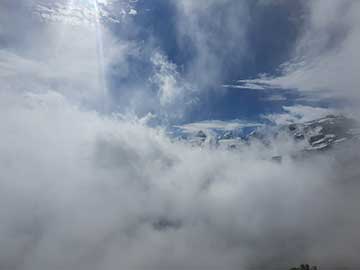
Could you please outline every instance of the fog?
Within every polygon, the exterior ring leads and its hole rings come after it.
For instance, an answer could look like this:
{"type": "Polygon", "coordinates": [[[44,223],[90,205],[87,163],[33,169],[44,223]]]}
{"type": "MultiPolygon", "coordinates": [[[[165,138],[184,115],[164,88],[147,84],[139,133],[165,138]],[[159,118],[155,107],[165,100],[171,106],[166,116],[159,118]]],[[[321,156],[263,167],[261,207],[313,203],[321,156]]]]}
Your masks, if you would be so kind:
{"type": "MultiPolygon", "coordinates": [[[[287,269],[305,262],[327,269],[345,266],[357,270],[360,266],[358,252],[360,248],[359,181],[359,143],[349,143],[325,153],[310,155],[305,158],[291,158],[299,145],[287,136],[277,136],[267,147],[256,141],[245,145],[237,152],[208,146],[196,147],[175,139],[161,123],[166,120],[183,117],[187,109],[196,105],[196,92],[191,84],[209,86],[223,76],[219,60],[230,57],[222,48],[217,36],[212,36],[203,25],[209,25],[223,34],[222,38],[232,37],[226,49],[233,50],[239,45],[239,62],[246,54],[247,1],[240,1],[234,5],[244,17],[227,6],[231,1],[180,1],[176,4],[178,17],[189,20],[178,22],[178,36],[190,38],[199,52],[187,74],[181,74],[180,69],[152,44],[141,51],[134,42],[117,37],[106,27],[95,28],[56,21],[59,15],[44,23],[33,14],[29,17],[28,6],[38,1],[5,1],[0,6],[0,269],[12,270],[79,269],[89,270],[124,269],[130,270],[197,269],[287,269]],[[107,81],[114,72],[120,77],[131,74],[129,55],[137,59],[147,56],[155,72],[148,78],[141,78],[133,88],[125,89],[118,85],[122,100],[114,100],[107,81]],[[223,25],[211,24],[212,17],[223,18],[227,31],[221,32],[223,25]],[[99,28],[102,35],[104,55],[99,58],[99,28]],[[283,155],[282,163],[272,161],[273,155],[283,155]],[[116,105],[122,108],[116,113],[106,109],[116,105]],[[148,81],[154,84],[157,91],[150,92],[148,81]],[[224,4],[227,16],[217,11],[224,4]],[[234,25],[241,23],[239,30],[234,25]],[[150,113],[146,116],[138,111],[150,113]],[[208,73],[200,74],[206,68],[208,73]]],[[[333,110],[306,106],[284,107],[284,113],[263,116],[278,125],[301,119],[306,121],[333,110]]],[[[338,54],[332,54],[331,60],[342,65],[341,53],[357,68],[355,48],[358,29],[354,23],[338,54]]],[[[325,1],[316,1],[318,5],[310,6],[309,25],[323,26],[328,20],[319,7],[325,1]],[[318,11],[325,16],[314,21],[318,11]]],[[[346,73],[351,79],[341,95],[350,98],[357,96],[357,76],[339,68],[339,76],[346,73]]],[[[311,29],[299,38],[293,54],[300,53],[307,39],[312,40],[316,34],[311,29]]],[[[331,71],[328,82],[331,92],[338,86],[331,71]]],[[[321,65],[315,65],[313,70],[322,79],[321,65]]],[[[314,50],[324,51],[321,41],[314,50]]],[[[130,18],[125,25],[135,30],[130,18]]],[[[311,87],[318,84],[312,80],[307,80],[311,87]]],[[[356,2],[346,1],[350,4],[356,7],[356,2]]],[[[110,6],[113,1],[102,1],[110,6]]],[[[351,14],[356,10],[344,9],[351,14]]]]}
{"type": "Polygon", "coordinates": [[[2,269],[215,269],[223,268],[230,269],[285,269],[305,261],[324,266],[359,266],[357,253],[360,243],[357,231],[360,223],[357,207],[359,200],[357,193],[359,187],[356,149],[352,146],[353,151],[322,155],[296,161],[286,157],[281,165],[265,158],[265,151],[274,151],[255,144],[244,148],[240,153],[207,148],[194,148],[180,142],[172,142],[161,129],[148,128],[141,120],[102,116],[95,112],[84,111],[73,106],[60,94],[50,92],[46,94],[22,96],[2,95],[1,134],[1,165],[0,260],[2,269]]]}

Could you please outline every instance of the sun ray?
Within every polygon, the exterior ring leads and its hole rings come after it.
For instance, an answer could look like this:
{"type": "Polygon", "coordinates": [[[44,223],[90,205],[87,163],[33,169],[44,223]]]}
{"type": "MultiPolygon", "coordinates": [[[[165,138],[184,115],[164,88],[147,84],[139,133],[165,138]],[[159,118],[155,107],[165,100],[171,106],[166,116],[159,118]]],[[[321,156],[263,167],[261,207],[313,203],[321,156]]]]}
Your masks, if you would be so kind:
{"type": "Polygon", "coordinates": [[[101,26],[101,22],[100,17],[99,8],[97,0],[93,0],[95,26],[96,34],[96,39],[97,45],[96,43],[97,51],[98,71],[101,90],[102,90],[103,98],[102,102],[103,104],[102,108],[104,113],[106,113],[108,109],[107,92],[106,76],[105,61],[104,53],[103,38],[101,26]]]}
{"type": "Polygon", "coordinates": [[[86,34],[93,33],[93,37],[90,38],[94,40],[93,46],[94,48],[94,53],[93,57],[96,62],[96,71],[94,71],[97,75],[100,96],[98,101],[100,106],[100,110],[104,113],[108,112],[108,98],[106,78],[106,70],[102,27],[101,18],[101,7],[98,5],[106,2],[95,0],[67,0],[64,4],[64,13],[70,18],[64,18],[64,20],[53,24],[57,27],[56,45],[54,53],[54,58],[61,58],[66,50],[70,50],[72,46],[72,40],[69,40],[67,31],[73,31],[73,29],[79,29],[80,32],[82,28],[87,32],[86,34]],[[82,9],[83,9],[86,15],[82,22],[78,21],[72,22],[72,15],[82,9]]]}

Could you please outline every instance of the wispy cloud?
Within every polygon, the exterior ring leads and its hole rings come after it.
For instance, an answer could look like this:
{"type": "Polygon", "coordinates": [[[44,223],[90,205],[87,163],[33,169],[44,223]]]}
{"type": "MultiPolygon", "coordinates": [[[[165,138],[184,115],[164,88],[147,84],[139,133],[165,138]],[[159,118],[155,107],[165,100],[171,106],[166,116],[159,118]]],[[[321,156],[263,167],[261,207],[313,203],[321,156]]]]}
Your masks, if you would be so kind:
{"type": "Polygon", "coordinates": [[[126,1],[112,0],[76,0],[52,2],[36,0],[33,4],[33,13],[39,16],[40,19],[47,22],[59,22],[74,25],[83,25],[94,26],[96,17],[106,23],[121,23],[129,15],[136,15],[137,12],[134,6],[135,2],[124,0],[126,1]]]}
{"type": "MultiPolygon", "coordinates": [[[[18,16],[7,19],[8,31],[2,34],[2,39],[11,42],[11,48],[6,47],[0,48],[0,78],[2,86],[1,90],[23,92],[46,92],[50,90],[59,92],[81,105],[99,108],[104,101],[104,91],[103,77],[111,73],[111,67],[115,63],[122,68],[117,68],[118,74],[127,73],[127,66],[126,57],[134,52],[134,47],[132,43],[127,41],[118,39],[104,27],[99,24],[99,29],[80,24],[75,27],[61,22],[57,23],[41,23],[35,18],[31,16],[31,11],[26,3],[18,4],[18,9],[10,6],[6,12],[19,15],[21,23],[10,23],[17,20],[18,16]],[[99,52],[101,45],[104,52],[99,52]],[[16,32],[17,38],[13,38],[16,32]],[[98,36],[101,30],[101,37],[98,36]]],[[[5,25],[5,21],[0,24],[5,25]]]]}
{"type": "Polygon", "coordinates": [[[177,9],[177,34],[179,43],[189,47],[189,41],[195,52],[187,75],[189,80],[197,83],[199,87],[209,87],[221,83],[222,78],[228,70],[229,61],[238,61],[239,64],[247,52],[246,35],[249,19],[247,2],[242,0],[238,1],[229,0],[223,1],[206,1],[202,0],[198,1],[181,0],[175,2],[177,9]]]}
{"type": "Polygon", "coordinates": [[[186,125],[176,126],[177,127],[185,131],[186,132],[194,133],[198,131],[209,131],[214,130],[229,131],[237,129],[239,129],[247,127],[257,127],[262,126],[261,124],[257,123],[251,123],[243,121],[238,120],[228,121],[212,120],[208,120],[210,121],[204,121],[191,123],[186,125]]]}
{"type": "Polygon", "coordinates": [[[359,61],[356,61],[359,55],[358,49],[360,45],[360,23],[358,14],[360,10],[359,2],[350,0],[342,1],[330,1],[318,0],[309,3],[309,8],[310,12],[304,33],[298,41],[292,60],[282,65],[282,75],[275,77],[264,77],[244,82],[251,87],[257,87],[268,86],[263,88],[275,87],[287,89],[298,89],[302,91],[321,91],[325,97],[343,97],[351,99],[359,99],[359,87],[360,83],[358,74],[360,70],[359,61]],[[335,17],[340,19],[333,20],[335,17]]]}
{"type": "Polygon", "coordinates": [[[334,109],[315,107],[300,105],[296,105],[292,106],[283,106],[284,113],[263,115],[264,118],[269,120],[277,125],[284,125],[288,124],[301,122],[305,122],[320,118],[332,114],[336,114],[340,111],[334,109]]]}

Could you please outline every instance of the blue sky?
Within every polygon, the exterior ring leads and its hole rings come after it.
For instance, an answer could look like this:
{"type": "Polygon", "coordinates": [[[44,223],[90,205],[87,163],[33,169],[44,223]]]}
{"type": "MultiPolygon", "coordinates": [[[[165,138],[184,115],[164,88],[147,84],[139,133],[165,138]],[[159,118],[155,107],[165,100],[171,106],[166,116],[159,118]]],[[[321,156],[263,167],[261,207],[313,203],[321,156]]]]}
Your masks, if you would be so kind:
{"type": "MultiPolygon", "coordinates": [[[[2,22],[12,27],[7,29],[3,28],[0,36],[4,61],[16,65],[23,60],[30,65],[34,64],[53,71],[53,75],[40,74],[40,81],[23,68],[24,76],[38,89],[53,89],[63,94],[81,106],[111,113],[133,114],[141,118],[150,113],[156,116],[162,124],[171,125],[206,120],[231,120],[236,119],[261,121],[265,114],[284,113],[283,106],[306,105],[316,107],[343,107],[346,100],[352,100],[357,83],[352,75],[358,67],[344,64],[356,49],[357,40],[350,34],[357,31],[355,18],[351,13],[352,0],[338,8],[337,3],[329,4],[321,1],[312,4],[301,0],[288,1],[276,0],[271,1],[227,0],[216,1],[160,0],[104,0],[95,2],[88,0],[60,0],[55,3],[43,0],[7,1],[2,4],[2,22]],[[325,11],[339,14],[341,20],[335,22],[325,18],[325,11]],[[344,81],[334,80],[339,69],[344,73],[344,81]],[[9,14],[18,13],[16,22],[9,14]],[[342,88],[350,89],[344,95],[342,88]],[[327,61],[336,63],[327,65],[327,61]]],[[[30,91],[17,83],[20,91],[30,91]]]]}
{"type": "MultiPolygon", "coordinates": [[[[142,41],[143,47],[154,47],[159,50],[167,57],[168,61],[175,64],[181,77],[189,78],[190,82],[198,93],[196,94],[200,101],[197,105],[187,111],[184,119],[178,119],[177,121],[187,122],[213,119],[226,120],[241,118],[257,118],[260,114],[279,112],[283,105],[292,105],[298,95],[297,91],[281,93],[275,89],[265,93],[258,91],[223,88],[222,84],[232,84],[240,79],[254,78],[260,73],[277,74],[279,65],[289,59],[292,50],[303,25],[300,18],[305,8],[300,1],[295,1],[291,4],[275,5],[262,5],[249,1],[240,7],[237,1],[228,1],[215,7],[210,7],[212,14],[211,18],[206,14],[201,15],[198,31],[204,32],[210,44],[208,49],[213,59],[211,65],[194,70],[194,62],[198,61],[201,48],[197,48],[196,40],[189,34],[179,35],[180,22],[185,19],[177,9],[175,1],[138,1],[135,6],[138,10],[138,14],[134,19],[135,33],[129,33],[127,38],[132,39],[138,42],[142,41]],[[209,83],[199,82],[188,73],[203,73],[205,77],[209,69],[215,69],[217,79],[209,83]],[[221,26],[221,21],[228,20],[226,10],[246,7],[248,13],[241,15],[241,10],[237,10],[234,14],[230,14],[232,31],[221,26]],[[275,102],[266,98],[276,93],[278,95],[284,94],[282,99],[275,102]],[[245,32],[237,37],[234,32],[245,32]],[[248,24],[247,29],[242,29],[244,24],[248,24]]],[[[117,93],[124,83],[135,84],[142,78],[144,84],[152,72],[151,65],[146,60],[147,54],[143,60],[131,62],[129,76],[119,81],[116,75],[112,78],[115,98],[117,98],[117,93]]],[[[113,32],[123,35],[122,28],[118,29],[115,24],[113,32]]]]}
{"type": "MultiPolygon", "coordinates": [[[[282,107],[297,104],[326,107],[336,105],[336,101],[332,98],[312,100],[301,99],[306,93],[298,91],[297,87],[268,87],[266,92],[250,89],[226,88],[222,85],[234,85],[239,80],[252,79],[257,77],[261,74],[265,74],[269,77],[275,77],[281,74],[281,65],[293,60],[299,41],[306,30],[309,5],[302,1],[276,1],[272,2],[256,1],[226,1],[208,4],[205,11],[193,9],[189,14],[183,14],[184,12],[176,1],[152,1],[137,1],[134,6],[137,10],[137,15],[131,18],[131,32],[124,31],[124,27],[116,25],[110,27],[116,35],[120,35],[139,44],[143,56],[139,59],[129,59],[130,74],[120,79],[115,72],[111,78],[111,92],[115,105],[117,99],[126,99],[130,98],[126,90],[125,97],[122,89],[130,86],[147,85],[154,71],[151,61],[152,50],[157,50],[166,57],[167,61],[175,65],[176,71],[181,78],[193,88],[191,96],[197,99],[196,105],[186,107],[185,112],[180,118],[176,117],[170,120],[175,123],[207,120],[256,119],[261,122],[261,116],[265,114],[283,112],[282,107]]],[[[144,109],[138,109],[139,114],[143,115],[150,111],[156,113],[156,108],[144,109]]],[[[151,87],[149,91],[155,95],[158,90],[151,87]]]]}

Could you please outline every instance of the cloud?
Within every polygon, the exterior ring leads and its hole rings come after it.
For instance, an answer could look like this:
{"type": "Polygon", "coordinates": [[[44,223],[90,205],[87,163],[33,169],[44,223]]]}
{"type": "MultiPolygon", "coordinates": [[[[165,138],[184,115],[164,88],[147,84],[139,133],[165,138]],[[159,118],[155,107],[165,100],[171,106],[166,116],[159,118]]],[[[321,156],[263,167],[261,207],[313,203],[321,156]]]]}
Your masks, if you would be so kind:
{"type": "Polygon", "coordinates": [[[284,96],[280,95],[273,94],[275,95],[270,95],[270,96],[263,99],[263,100],[267,101],[278,102],[286,101],[288,99],[284,96]]]}
{"type": "MultiPolygon", "coordinates": [[[[144,103],[157,112],[184,112],[183,104],[193,100],[192,89],[186,86],[191,76],[180,76],[179,67],[151,46],[142,54],[138,45],[113,36],[109,29],[101,29],[104,48],[104,62],[100,63],[96,29],[82,25],[71,25],[52,21],[47,23],[29,16],[26,2],[13,0],[0,3],[0,24],[2,45],[0,52],[0,206],[0,269],[66,269],[92,270],[103,269],[255,269],[262,268],[273,269],[286,268],[306,261],[323,266],[342,266],[359,267],[358,251],[360,244],[358,230],[360,223],[358,212],[359,160],[357,143],[330,153],[301,160],[292,160],[285,144],[292,150],[295,142],[288,138],[273,142],[273,146],[265,146],[254,143],[247,145],[239,152],[207,148],[196,148],[168,136],[162,127],[151,128],[146,124],[156,118],[153,113],[139,119],[136,114],[103,114],[94,103],[102,103],[103,88],[101,76],[114,73],[120,77],[130,75],[129,59],[153,56],[150,69],[154,92],[149,91],[148,77],[137,83],[138,91],[120,104],[132,108],[144,107],[144,103]],[[271,161],[271,157],[277,149],[282,149],[285,158],[281,164],[271,161]]],[[[190,19],[179,26],[182,34],[196,40],[199,56],[193,63],[194,77],[201,75],[198,82],[206,84],[217,80],[220,69],[217,51],[222,55],[238,46],[243,36],[243,28],[236,32],[234,20],[242,20],[242,2],[228,6],[229,1],[182,1],[179,5],[179,12],[190,19]],[[216,30],[227,29],[222,37],[231,37],[225,49],[203,25],[208,23],[216,30]],[[223,7],[231,16],[227,17],[220,12],[223,7]],[[223,18],[223,25],[213,18],[223,18]]],[[[204,128],[227,129],[244,126],[242,122],[207,121],[184,126],[189,129],[204,128]]],[[[326,112],[308,107],[284,107],[291,116],[301,120],[326,112]]],[[[120,90],[131,96],[133,88],[126,89],[119,86],[120,90]]]]}
{"type": "Polygon", "coordinates": [[[228,121],[213,120],[209,120],[207,121],[195,122],[188,124],[182,125],[177,127],[187,132],[194,133],[198,131],[204,131],[217,130],[228,131],[236,129],[238,129],[246,127],[254,127],[261,126],[261,124],[257,123],[250,123],[243,121],[238,120],[228,121]]]}
{"type": "MultiPolygon", "coordinates": [[[[165,56],[158,52],[156,52],[151,56],[151,61],[154,67],[155,71],[154,75],[150,78],[151,82],[155,84],[158,90],[159,99],[161,106],[166,106],[171,105],[179,101],[179,99],[184,99],[190,96],[192,91],[191,86],[184,81],[181,76],[177,70],[177,66],[169,61],[165,56]]],[[[187,103],[191,103],[190,99],[187,103]]],[[[182,106],[186,104],[181,103],[182,106]]]]}
{"type": "Polygon", "coordinates": [[[359,2],[350,0],[343,1],[339,0],[332,1],[320,0],[309,2],[309,13],[305,25],[305,29],[303,34],[298,40],[292,60],[282,65],[282,75],[273,77],[262,77],[251,81],[256,85],[261,84],[270,87],[278,87],[288,89],[297,89],[310,92],[313,91],[322,92],[322,97],[339,97],[351,99],[358,99],[360,82],[357,75],[360,70],[359,62],[355,60],[359,55],[358,48],[360,45],[360,23],[358,15],[360,8],[359,2]],[[336,21],[332,18],[338,18],[336,21]]]}
{"type": "Polygon", "coordinates": [[[278,125],[284,125],[292,123],[305,122],[324,117],[331,114],[336,114],[340,112],[334,109],[315,107],[300,105],[295,105],[293,106],[283,106],[284,113],[278,114],[272,114],[266,115],[263,117],[278,125]]]}
{"type": "Polygon", "coordinates": [[[251,80],[238,80],[237,83],[239,84],[229,85],[223,85],[224,88],[243,89],[249,90],[265,90],[271,87],[271,84],[266,83],[261,80],[257,79],[253,79],[251,80]]]}
{"type": "Polygon", "coordinates": [[[33,2],[33,13],[39,16],[40,19],[46,22],[59,22],[74,25],[83,25],[94,26],[96,21],[98,19],[106,23],[121,23],[126,19],[127,15],[136,15],[137,13],[136,9],[134,9],[134,2],[130,1],[108,0],[92,0],[86,1],[80,0],[62,1],[58,1],[54,3],[38,0],[33,2]]]}
{"type": "Polygon", "coordinates": [[[231,63],[237,62],[239,66],[243,59],[247,49],[246,38],[247,28],[249,20],[247,1],[234,1],[230,0],[222,1],[196,1],[183,0],[174,2],[177,9],[177,33],[178,43],[182,46],[191,47],[194,51],[194,56],[190,64],[187,74],[190,81],[194,81],[200,88],[212,86],[220,84],[225,74],[230,72],[227,67],[232,65],[231,63]]]}
{"type": "Polygon", "coordinates": [[[110,269],[115,267],[129,269],[216,269],[222,267],[229,269],[265,267],[276,269],[308,261],[323,265],[358,265],[358,257],[354,251],[360,244],[360,240],[356,236],[360,221],[355,207],[360,201],[355,191],[359,183],[351,176],[356,170],[356,162],[346,163],[347,171],[340,167],[344,152],[334,158],[323,156],[301,161],[285,160],[281,165],[259,157],[269,150],[255,146],[245,147],[241,153],[212,149],[199,149],[171,141],[161,130],[149,128],[137,121],[111,117],[104,117],[95,112],[85,111],[71,105],[65,97],[57,93],[49,92],[45,94],[30,94],[23,96],[8,93],[1,96],[1,178],[0,201],[3,206],[0,211],[1,223],[0,266],[5,269],[59,269],[66,268],[89,269],[110,269]]]}
{"type": "MultiPolygon", "coordinates": [[[[21,2],[12,4],[2,3],[4,16],[0,20],[0,25],[10,25],[5,32],[1,33],[1,39],[9,42],[9,47],[0,47],[0,78],[2,85],[2,91],[37,92],[57,91],[81,106],[104,111],[110,111],[115,110],[124,113],[133,113],[142,117],[150,113],[156,114],[160,122],[164,122],[185,117],[186,112],[198,102],[193,87],[180,74],[177,66],[173,63],[157,48],[150,42],[131,40],[125,35],[114,33],[110,25],[102,19],[100,24],[94,27],[95,18],[94,9],[90,2],[76,1],[67,3],[63,1],[52,3],[45,1],[21,2]],[[55,17],[45,20],[39,19],[39,9],[55,17]],[[74,18],[79,21],[75,23],[68,22],[74,18]],[[12,17],[6,14],[17,14],[12,17]]],[[[110,9],[115,12],[124,6],[134,8],[137,2],[117,1],[108,1],[106,5],[99,3],[99,8],[110,9]]],[[[126,31],[137,32],[137,27],[131,19],[127,19],[121,27],[126,27],[126,31]]]]}
{"type": "Polygon", "coordinates": [[[122,76],[128,72],[127,56],[133,54],[135,50],[132,42],[116,38],[108,29],[100,25],[96,28],[81,24],[75,26],[60,22],[40,22],[36,17],[32,17],[26,3],[18,4],[18,10],[11,6],[7,9],[10,14],[17,14],[18,16],[6,19],[0,25],[9,25],[8,32],[2,34],[1,38],[9,43],[10,47],[7,46],[0,48],[0,78],[2,86],[2,91],[35,92],[45,92],[52,90],[63,94],[82,105],[98,108],[102,107],[104,103],[111,103],[107,99],[107,78],[112,71],[112,66],[116,63],[118,76],[122,76]],[[19,16],[21,23],[11,24],[19,16]],[[17,38],[13,38],[16,32],[17,38]]]}

